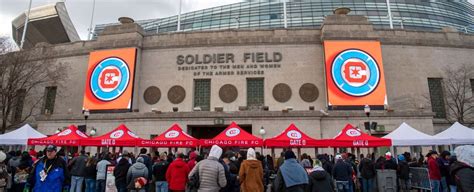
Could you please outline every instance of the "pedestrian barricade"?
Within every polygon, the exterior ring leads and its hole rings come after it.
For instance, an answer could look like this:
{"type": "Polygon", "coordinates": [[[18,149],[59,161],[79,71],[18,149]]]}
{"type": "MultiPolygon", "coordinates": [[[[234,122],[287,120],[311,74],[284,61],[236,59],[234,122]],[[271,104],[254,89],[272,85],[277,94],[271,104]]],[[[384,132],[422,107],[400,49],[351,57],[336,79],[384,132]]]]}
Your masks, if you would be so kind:
{"type": "Polygon", "coordinates": [[[377,172],[377,187],[378,191],[382,192],[397,192],[397,178],[396,171],[394,170],[376,170],[377,172]]]}
{"type": "Polygon", "coordinates": [[[427,168],[419,167],[410,167],[410,180],[412,188],[420,189],[431,190],[429,175],[428,169],[427,168]]]}

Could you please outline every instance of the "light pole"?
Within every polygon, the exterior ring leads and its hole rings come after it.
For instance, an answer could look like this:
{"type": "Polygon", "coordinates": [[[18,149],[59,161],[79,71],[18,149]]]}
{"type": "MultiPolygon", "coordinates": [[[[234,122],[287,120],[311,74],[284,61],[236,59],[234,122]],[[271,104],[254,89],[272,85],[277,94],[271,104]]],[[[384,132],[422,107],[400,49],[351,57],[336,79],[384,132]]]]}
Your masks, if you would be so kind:
{"type": "MultiPolygon", "coordinates": [[[[260,136],[261,134],[262,140],[263,140],[266,133],[266,132],[263,126],[262,126],[259,131],[260,136]]],[[[263,147],[264,147],[262,142],[261,153],[262,157],[263,155],[263,147]]]]}
{"type": "Polygon", "coordinates": [[[84,117],[85,121],[85,127],[87,131],[87,120],[90,114],[90,111],[87,109],[86,108],[83,112],[84,117]]]}
{"type": "Polygon", "coordinates": [[[94,136],[96,134],[96,130],[93,126],[90,132],[90,136],[94,136]]]}

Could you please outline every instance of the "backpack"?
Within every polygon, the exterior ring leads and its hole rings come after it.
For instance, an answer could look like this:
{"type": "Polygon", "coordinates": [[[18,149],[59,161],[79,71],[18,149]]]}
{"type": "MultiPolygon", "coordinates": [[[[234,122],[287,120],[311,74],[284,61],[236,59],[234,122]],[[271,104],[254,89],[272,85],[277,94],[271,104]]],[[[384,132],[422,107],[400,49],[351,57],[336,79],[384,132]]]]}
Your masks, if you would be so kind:
{"type": "Polygon", "coordinates": [[[190,178],[187,183],[187,187],[190,192],[197,192],[200,186],[199,168],[199,167],[200,166],[196,167],[196,171],[190,178]]]}

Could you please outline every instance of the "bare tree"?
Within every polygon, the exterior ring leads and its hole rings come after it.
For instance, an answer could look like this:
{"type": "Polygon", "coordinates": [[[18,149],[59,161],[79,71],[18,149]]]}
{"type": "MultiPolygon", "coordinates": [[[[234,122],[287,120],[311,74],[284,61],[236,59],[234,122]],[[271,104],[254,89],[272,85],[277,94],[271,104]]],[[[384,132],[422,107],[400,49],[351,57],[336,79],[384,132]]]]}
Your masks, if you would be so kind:
{"type": "Polygon", "coordinates": [[[470,64],[471,65],[463,65],[457,68],[445,67],[445,74],[443,80],[443,85],[445,93],[446,100],[447,112],[446,119],[451,123],[456,121],[463,124],[474,119],[470,119],[474,116],[474,103],[473,90],[471,90],[471,84],[470,79],[474,79],[474,65],[470,64]]]}
{"type": "Polygon", "coordinates": [[[0,54],[0,116],[1,122],[0,133],[4,133],[8,129],[19,126],[29,119],[38,112],[44,102],[44,86],[61,84],[65,77],[66,66],[54,60],[45,48],[36,48],[29,50],[15,51],[14,44],[10,43],[8,38],[0,38],[0,47],[1,45],[0,54]]]}

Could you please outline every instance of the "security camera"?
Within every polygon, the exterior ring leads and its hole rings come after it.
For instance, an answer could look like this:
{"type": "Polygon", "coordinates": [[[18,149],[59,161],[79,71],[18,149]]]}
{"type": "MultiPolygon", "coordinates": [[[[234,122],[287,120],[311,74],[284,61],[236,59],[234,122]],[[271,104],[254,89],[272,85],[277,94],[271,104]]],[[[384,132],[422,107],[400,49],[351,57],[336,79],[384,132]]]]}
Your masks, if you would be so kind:
{"type": "Polygon", "coordinates": [[[320,113],[321,113],[325,116],[328,116],[329,114],[329,113],[322,109],[321,108],[320,113]]]}

